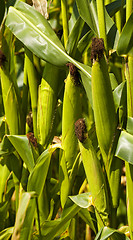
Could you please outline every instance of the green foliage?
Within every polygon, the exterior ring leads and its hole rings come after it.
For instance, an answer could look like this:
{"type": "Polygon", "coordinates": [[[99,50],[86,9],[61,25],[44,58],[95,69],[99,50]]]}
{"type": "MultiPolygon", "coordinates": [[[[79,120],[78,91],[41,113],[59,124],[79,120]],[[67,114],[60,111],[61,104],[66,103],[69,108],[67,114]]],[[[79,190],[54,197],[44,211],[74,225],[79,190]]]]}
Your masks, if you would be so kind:
{"type": "Polygon", "coordinates": [[[106,1],[106,7],[102,1],[78,0],[52,0],[42,1],[34,0],[34,8],[31,1],[27,0],[23,1],[14,1],[0,0],[0,7],[0,131],[0,240],[17,239],[28,240],[32,239],[53,240],[59,239],[74,240],[78,239],[113,240],[120,239],[124,240],[133,239],[133,207],[132,203],[133,195],[133,109],[133,30],[132,26],[133,20],[132,1],[106,1]],[[94,50],[92,38],[100,39],[101,35],[104,39],[105,49],[98,50],[100,44],[96,45],[94,50]],[[85,126],[78,128],[75,121],[85,122],[85,126]],[[122,181],[126,177],[126,193],[122,181]],[[44,5],[44,9],[39,11],[44,5]]]}

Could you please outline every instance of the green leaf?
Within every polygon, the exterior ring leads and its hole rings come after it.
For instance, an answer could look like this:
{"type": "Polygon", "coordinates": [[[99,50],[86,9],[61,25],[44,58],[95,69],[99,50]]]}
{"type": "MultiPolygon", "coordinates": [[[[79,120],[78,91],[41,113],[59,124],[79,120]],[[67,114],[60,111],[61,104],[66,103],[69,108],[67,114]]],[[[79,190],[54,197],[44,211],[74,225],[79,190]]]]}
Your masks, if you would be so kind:
{"type": "MultiPolygon", "coordinates": [[[[76,0],[78,8],[80,15],[83,19],[89,26],[91,28],[95,35],[99,36],[98,18],[97,15],[96,5],[95,1],[83,0],[85,1],[76,0]]],[[[106,26],[107,36],[108,48],[111,49],[116,49],[117,44],[119,36],[118,31],[115,24],[114,24],[113,20],[112,20],[106,10],[105,12],[106,26]]]]}
{"type": "Polygon", "coordinates": [[[27,189],[29,190],[27,191],[35,191],[39,197],[43,189],[46,179],[48,171],[51,158],[52,153],[56,150],[56,147],[54,147],[46,150],[41,154],[37,160],[37,163],[34,168],[29,177],[27,189]]]}
{"type": "Polygon", "coordinates": [[[114,229],[112,229],[108,227],[104,227],[104,228],[100,230],[95,239],[96,240],[105,240],[109,238],[111,235],[111,239],[116,240],[129,240],[129,238],[124,234],[114,229]]]}
{"type": "Polygon", "coordinates": [[[86,92],[88,98],[90,102],[91,106],[93,106],[92,99],[92,95],[91,84],[91,67],[90,67],[86,65],[84,65],[84,67],[88,72],[90,75],[89,77],[81,71],[80,72],[79,70],[80,74],[84,88],[86,92]]]}
{"type": "Polygon", "coordinates": [[[96,10],[96,4],[95,6],[94,1],[82,0],[84,1],[76,0],[78,9],[80,15],[83,19],[90,27],[96,35],[99,35],[99,33],[98,20],[96,10]]]}
{"type": "Polygon", "coordinates": [[[30,238],[32,231],[32,227],[34,218],[35,208],[35,202],[36,204],[35,198],[36,196],[34,192],[26,192],[22,194],[22,196],[19,207],[17,213],[16,218],[15,225],[13,233],[12,240],[19,239],[23,240],[28,239],[32,239],[30,238]]]}
{"type": "Polygon", "coordinates": [[[11,228],[7,228],[0,232],[0,240],[8,240],[11,236],[13,232],[14,227],[9,227],[11,228]]]}
{"type": "Polygon", "coordinates": [[[82,209],[81,209],[78,214],[83,220],[85,223],[89,225],[89,227],[94,231],[95,235],[97,231],[94,223],[96,222],[96,219],[92,218],[91,213],[87,210],[89,209],[84,209],[86,208],[82,209]]]}
{"type": "Polygon", "coordinates": [[[8,138],[16,150],[19,154],[22,159],[25,163],[27,167],[30,172],[33,170],[34,164],[34,160],[31,147],[28,140],[27,136],[23,135],[19,136],[15,135],[8,135],[8,138]]]}
{"type": "Polygon", "coordinates": [[[52,224],[49,224],[49,226],[50,226],[54,225],[53,226],[51,230],[51,226],[50,229],[47,229],[45,226],[46,223],[47,225],[47,221],[44,225],[44,227],[42,227],[43,234],[41,235],[43,235],[42,239],[45,240],[50,240],[55,238],[53,237],[59,236],[68,226],[70,222],[69,221],[79,212],[80,208],[80,207],[75,204],[73,204],[73,203],[69,198],[68,200],[63,211],[62,216],[60,219],[48,222],[52,224]]]}
{"type": "Polygon", "coordinates": [[[132,13],[124,27],[122,33],[121,33],[117,48],[117,51],[119,55],[126,55],[133,56],[133,26],[132,28],[133,24],[133,13],[132,13]]]}
{"type": "Polygon", "coordinates": [[[10,173],[6,165],[2,166],[0,163],[0,174],[1,178],[0,185],[0,202],[3,202],[3,195],[5,191],[5,186],[10,173]]]}
{"type": "Polygon", "coordinates": [[[115,155],[121,159],[128,162],[128,163],[133,164],[133,135],[130,134],[124,131],[122,131],[118,141],[117,149],[116,150],[115,155]]]}
{"type": "Polygon", "coordinates": [[[57,64],[62,65],[66,62],[66,58],[65,51],[60,41],[46,19],[37,11],[32,7],[31,6],[20,1],[17,1],[16,5],[15,3],[15,8],[10,6],[8,15],[6,20],[6,24],[14,34],[17,38],[25,44],[34,54],[43,59],[45,59],[50,62],[56,65],[57,64]]]}
{"type": "Polygon", "coordinates": [[[117,0],[115,1],[114,1],[110,3],[107,5],[106,4],[106,9],[108,13],[110,16],[110,17],[114,16],[115,13],[121,9],[121,7],[123,7],[125,5],[126,1],[124,0],[125,1],[121,0],[117,0]]]}
{"type": "Polygon", "coordinates": [[[82,193],[84,194],[79,194],[75,196],[69,196],[70,199],[77,205],[82,208],[87,208],[91,205],[91,201],[90,203],[89,200],[90,193],[82,193]]]}
{"type": "Polygon", "coordinates": [[[122,98],[123,95],[126,90],[126,82],[123,82],[117,86],[113,92],[113,96],[116,109],[116,110],[120,107],[122,98]]]}
{"type": "Polygon", "coordinates": [[[18,0],[14,7],[10,7],[9,10],[6,21],[6,25],[19,40],[31,51],[37,56],[42,59],[46,60],[52,64],[59,66],[64,66],[67,62],[71,62],[78,68],[82,71],[89,77],[90,77],[90,73],[86,71],[85,67],[83,65],[76,61],[67,54],[64,49],[61,42],[58,38],[48,22],[43,16],[32,7],[29,5],[23,2],[18,0]]]}
{"type": "Polygon", "coordinates": [[[127,122],[127,124],[126,128],[127,132],[133,135],[133,118],[132,117],[128,117],[127,122]]]}
{"type": "Polygon", "coordinates": [[[82,37],[78,43],[77,47],[80,53],[83,53],[86,49],[87,47],[87,50],[89,46],[90,46],[92,38],[94,35],[93,31],[89,30],[91,31],[89,31],[82,37]]]}
{"type": "Polygon", "coordinates": [[[0,203],[0,231],[4,229],[5,227],[5,220],[6,218],[9,205],[9,202],[7,201],[5,202],[0,203]]]}
{"type": "Polygon", "coordinates": [[[68,54],[73,57],[75,57],[76,52],[77,48],[77,44],[81,35],[84,25],[84,22],[82,18],[80,17],[79,17],[76,22],[68,38],[66,49],[68,54]]]}

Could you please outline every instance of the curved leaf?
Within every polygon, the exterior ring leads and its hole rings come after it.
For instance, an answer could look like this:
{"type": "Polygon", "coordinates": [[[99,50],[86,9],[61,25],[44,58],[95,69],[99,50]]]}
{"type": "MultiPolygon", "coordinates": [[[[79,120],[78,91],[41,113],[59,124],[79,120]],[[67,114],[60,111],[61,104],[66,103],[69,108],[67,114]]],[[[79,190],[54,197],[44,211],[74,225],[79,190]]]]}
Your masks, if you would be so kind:
{"type": "Polygon", "coordinates": [[[25,3],[18,0],[14,7],[10,7],[9,10],[6,21],[6,25],[19,40],[31,51],[37,56],[42,59],[51,63],[52,64],[59,66],[64,66],[67,62],[71,62],[87,76],[90,78],[91,76],[84,66],[84,65],[78,62],[69,56],[65,51],[64,47],[63,47],[61,42],[58,38],[48,22],[43,16],[32,7],[29,5],[25,3]]]}
{"type": "Polygon", "coordinates": [[[127,124],[126,128],[127,132],[133,135],[133,118],[132,117],[128,117],[127,124]]]}
{"type": "Polygon", "coordinates": [[[9,227],[11,228],[7,228],[0,232],[0,240],[6,240],[10,239],[11,236],[13,232],[14,227],[9,227]]]}
{"type": "Polygon", "coordinates": [[[118,143],[115,155],[121,159],[128,162],[128,163],[133,164],[133,135],[130,134],[124,131],[122,131],[118,141],[118,143]]]}
{"type": "Polygon", "coordinates": [[[117,240],[115,239],[120,240],[129,240],[129,238],[124,234],[114,229],[112,229],[108,227],[104,227],[104,228],[100,230],[95,239],[96,240],[105,240],[109,238],[111,235],[111,239],[113,240],[117,240]]]}
{"type": "Polygon", "coordinates": [[[125,25],[121,34],[120,37],[118,44],[117,51],[119,55],[128,55],[133,56],[133,12],[125,25]]]}
{"type": "Polygon", "coordinates": [[[52,153],[55,151],[56,147],[55,148],[51,148],[44,151],[39,157],[37,161],[37,163],[30,175],[29,177],[27,189],[29,190],[27,191],[35,191],[38,195],[38,197],[41,193],[43,189],[47,175],[51,158],[52,153]]]}
{"type": "Polygon", "coordinates": [[[114,1],[110,3],[107,5],[106,4],[106,9],[108,13],[110,16],[110,17],[114,16],[115,13],[121,9],[121,7],[123,7],[125,5],[126,1],[124,0],[117,0],[115,1],[114,1]]]}
{"type": "Polygon", "coordinates": [[[14,147],[21,157],[22,159],[25,163],[29,171],[33,171],[32,170],[34,166],[34,158],[32,152],[32,150],[27,137],[26,136],[18,135],[20,136],[14,135],[8,135],[8,138],[14,147]]]}
{"type": "Polygon", "coordinates": [[[80,15],[83,19],[90,27],[96,35],[99,35],[99,31],[98,20],[96,10],[96,6],[94,2],[95,1],[82,0],[82,1],[80,0],[76,0],[78,9],[80,15]]]}
{"type": "Polygon", "coordinates": [[[35,209],[35,198],[36,196],[34,192],[26,192],[22,194],[22,196],[19,207],[17,212],[15,225],[13,234],[12,239],[13,240],[18,239],[22,239],[22,240],[26,239],[30,239],[30,238],[32,231],[32,226],[34,217],[35,209]]]}
{"type": "Polygon", "coordinates": [[[77,205],[82,208],[88,208],[91,204],[91,202],[89,198],[90,194],[91,193],[86,192],[88,193],[79,194],[75,196],[69,196],[70,199],[77,205]]]}
{"type": "MultiPolygon", "coordinates": [[[[99,32],[98,19],[97,14],[96,5],[95,1],[91,1],[85,0],[84,1],[76,0],[78,8],[80,15],[83,19],[89,26],[96,35],[99,36],[99,32]]],[[[108,11],[105,11],[106,29],[107,34],[108,48],[111,49],[116,49],[117,44],[119,36],[118,31],[116,27],[116,26],[111,18],[107,12],[108,11]]]]}

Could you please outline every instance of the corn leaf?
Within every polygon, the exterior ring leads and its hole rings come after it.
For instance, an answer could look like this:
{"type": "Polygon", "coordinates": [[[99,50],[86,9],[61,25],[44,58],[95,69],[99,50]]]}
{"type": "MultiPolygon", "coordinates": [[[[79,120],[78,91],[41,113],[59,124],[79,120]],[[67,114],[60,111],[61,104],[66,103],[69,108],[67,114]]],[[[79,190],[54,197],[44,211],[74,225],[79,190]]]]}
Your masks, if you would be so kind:
{"type": "Polygon", "coordinates": [[[133,26],[132,28],[133,24],[133,13],[132,13],[124,27],[122,33],[121,32],[120,38],[118,44],[117,51],[119,55],[126,55],[133,56],[133,26]]]}
{"type": "MultiPolygon", "coordinates": [[[[84,1],[76,0],[78,8],[80,15],[83,19],[89,26],[96,35],[99,36],[98,18],[97,15],[96,6],[95,1],[83,0],[84,1]]],[[[119,35],[118,32],[118,31],[113,21],[110,17],[106,10],[105,12],[106,26],[107,35],[108,47],[108,48],[112,49],[116,49],[117,44],[119,35]]]]}
{"type": "Polygon", "coordinates": [[[9,227],[11,228],[7,228],[0,232],[0,240],[6,240],[10,239],[11,236],[13,232],[14,227],[9,227]]]}
{"type": "Polygon", "coordinates": [[[12,240],[18,239],[22,239],[22,240],[26,239],[30,239],[30,237],[32,232],[32,228],[34,216],[35,210],[35,194],[34,192],[28,193],[30,192],[26,192],[22,194],[22,196],[18,210],[16,217],[16,219],[13,233],[12,240]]]}
{"type": "Polygon", "coordinates": [[[115,155],[121,159],[128,162],[128,163],[133,164],[133,135],[130,134],[125,131],[122,131],[118,141],[117,149],[116,150],[115,155]]]}
{"type": "Polygon", "coordinates": [[[71,62],[87,75],[90,79],[90,74],[83,65],[76,61],[67,54],[61,42],[48,22],[41,14],[32,7],[29,5],[23,2],[18,0],[15,5],[15,7],[10,7],[9,10],[6,21],[6,25],[17,38],[32,52],[37,56],[49,62],[54,65],[59,66],[64,66],[67,62],[71,62]]]}
{"type": "MultiPolygon", "coordinates": [[[[55,221],[55,220],[50,222],[52,223],[53,221],[53,225],[55,223],[56,223],[54,227],[51,229],[46,229],[49,230],[48,232],[46,231],[45,224],[44,225],[44,231],[42,226],[42,232],[45,232],[41,235],[43,235],[42,239],[45,240],[49,240],[54,239],[54,237],[58,236],[65,230],[64,227],[66,228],[70,222],[69,223],[70,219],[71,219],[78,213],[81,208],[75,204],[73,204],[73,203],[69,198],[66,204],[61,217],[58,221],[57,224],[55,221]]],[[[46,223],[47,225],[47,222],[46,223]]]]}
{"type": "Polygon", "coordinates": [[[95,6],[94,1],[82,0],[84,1],[76,0],[77,5],[78,9],[80,15],[83,19],[90,27],[96,35],[99,35],[98,18],[97,17],[96,8],[96,4],[95,6]]]}
{"type": "Polygon", "coordinates": [[[14,147],[21,157],[22,159],[25,163],[27,167],[30,172],[33,170],[34,164],[34,159],[33,155],[32,150],[27,137],[26,136],[18,135],[20,136],[14,135],[8,135],[8,138],[14,147]]]}
{"type": "Polygon", "coordinates": [[[127,122],[127,124],[126,128],[127,132],[133,135],[133,118],[132,117],[128,117],[127,122]]]}
{"type": "Polygon", "coordinates": [[[114,14],[118,11],[125,5],[126,1],[124,0],[125,1],[121,0],[117,0],[115,1],[114,1],[110,3],[107,5],[106,4],[106,9],[108,13],[110,16],[110,17],[114,16],[114,14]]]}
{"type": "Polygon", "coordinates": [[[48,171],[51,158],[52,153],[56,150],[56,147],[54,147],[46,150],[41,154],[37,160],[37,163],[34,168],[29,177],[28,181],[28,185],[27,187],[28,191],[35,191],[39,197],[43,189],[46,179],[48,171]]]}
{"type": "Polygon", "coordinates": [[[129,240],[129,238],[124,234],[119,231],[118,231],[114,229],[112,229],[108,227],[105,227],[101,229],[97,235],[95,239],[96,240],[105,240],[109,238],[110,236],[112,240],[129,240]]]}
{"type": "Polygon", "coordinates": [[[1,178],[0,185],[0,202],[3,202],[3,196],[5,189],[5,185],[8,177],[10,173],[6,165],[2,166],[0,163],[0,174],[1,178]]]}

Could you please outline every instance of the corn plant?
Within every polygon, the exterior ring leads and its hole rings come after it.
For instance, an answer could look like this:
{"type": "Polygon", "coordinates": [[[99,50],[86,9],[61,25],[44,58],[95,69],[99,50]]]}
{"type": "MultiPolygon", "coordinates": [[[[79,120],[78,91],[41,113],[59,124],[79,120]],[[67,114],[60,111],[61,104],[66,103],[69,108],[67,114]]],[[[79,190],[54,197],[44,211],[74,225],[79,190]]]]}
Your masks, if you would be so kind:
{"type": "Polygon", "coordinates": [[[58,239],[75,240],[79,239],[92,240],[114,240],[118,239],[123,240],[133,239],[133,143],[133,16],[133,0],[119,0],[114,1],[92,0],[34,0],[14,1],[0,0],[1,9],[0,16],[0,239],[14,239],[28,240],[32,239],[53,240],[58,239]]]}

